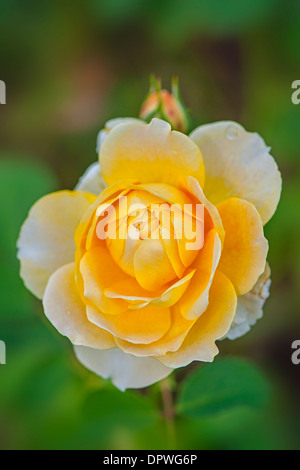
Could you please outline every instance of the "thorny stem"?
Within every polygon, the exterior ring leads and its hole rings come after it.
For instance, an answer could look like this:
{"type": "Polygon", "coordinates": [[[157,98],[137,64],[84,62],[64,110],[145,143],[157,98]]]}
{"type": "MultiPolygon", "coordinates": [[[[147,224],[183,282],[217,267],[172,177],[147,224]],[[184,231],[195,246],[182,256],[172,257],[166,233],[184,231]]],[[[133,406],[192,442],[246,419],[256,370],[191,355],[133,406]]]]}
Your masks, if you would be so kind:
{"type": "Polygon", "coordinates": [[[171,449],[176,449],[175,438],[175,420],[174,422],[175,415],[175,411],[173,403],[173,399],[169,377],[160,382],[160,386],[162,399],[163,409],[163,415],[166,421],[169,436],[169,440],[171,449]]]}

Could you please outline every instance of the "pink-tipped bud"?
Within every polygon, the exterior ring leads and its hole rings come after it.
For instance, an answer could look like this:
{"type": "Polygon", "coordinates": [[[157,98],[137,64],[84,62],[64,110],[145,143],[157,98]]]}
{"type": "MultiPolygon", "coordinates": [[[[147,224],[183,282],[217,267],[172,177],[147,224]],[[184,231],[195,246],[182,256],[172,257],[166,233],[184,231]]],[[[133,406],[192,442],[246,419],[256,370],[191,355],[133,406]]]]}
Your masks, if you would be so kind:
{"type": "Polygon", "coordinates": [[[140,118],[149,121],[155,117],[162,119],[170,123],[173,129],[180,131],[184,133],[187,132],[188,126],[188,119],[187,112],[181,100],[178,84],[178,80],[177,77],[173,77],[172,84],[172,94],[165,89],[161,89],[161,84],[160,80],[153,77],[151,77],[149,92],[140,110],[140,118]]]}

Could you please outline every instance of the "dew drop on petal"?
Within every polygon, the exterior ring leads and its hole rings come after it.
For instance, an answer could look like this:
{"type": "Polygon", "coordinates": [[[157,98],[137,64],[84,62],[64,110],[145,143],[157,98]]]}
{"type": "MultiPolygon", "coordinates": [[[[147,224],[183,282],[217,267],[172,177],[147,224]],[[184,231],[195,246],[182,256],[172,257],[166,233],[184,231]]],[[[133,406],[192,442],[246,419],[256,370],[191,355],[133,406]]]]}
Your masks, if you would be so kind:
{"type": "Polygon", "coordinates": [[[238,128],[235,126],[231,124],[226,129],[225,134],[227,139],[229,140],[233,140],[237,138],[238,136],[238,128]]]}

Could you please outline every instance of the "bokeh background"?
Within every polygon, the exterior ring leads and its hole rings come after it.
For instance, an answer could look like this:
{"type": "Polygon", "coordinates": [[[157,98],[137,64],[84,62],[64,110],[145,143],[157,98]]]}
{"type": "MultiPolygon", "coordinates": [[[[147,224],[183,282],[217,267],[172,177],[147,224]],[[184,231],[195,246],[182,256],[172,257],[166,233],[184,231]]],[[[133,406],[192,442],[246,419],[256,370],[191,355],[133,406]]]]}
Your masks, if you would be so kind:
{"type": "MultiPolygon", "coordinates": [[[[0,241],[1,245],[0,292],[0,338],[7,344],[7,365],[0,365],[0,449],[43,449],[47,448],[144,449],[298,449],[300,445],[300,367],[291,363],[291,343],[300,337],[300,217],[300,107],[291,103],[291,83],[300,77],[300,3],[296,0],[226,0],[92,0],[78,1],[0,0],[0,77],[7,85],[7,105],[0,105],[0,241]],[[83,368],[75,361],[69,341],[57,334],[44,318],[41,303],[28,293],[19,278],[15,244],[20,226],[33,202],[39,197],[51,191],[73,187],[87,166],[96,159],[95,146],[97,132],[110,117],[137,116],[148,87],[150,73],[160,74],[167,89],[173,74],[178,74],[185,103],[191,109],[194,125],[224,119],[237,120],[248,129],[259,132],[271,148],[283,175],[283,192],[278,211],[266,227],[266,235],[270,242],[269,260],[272,271],[271,297],[266,303],[264,316],[245,338],[220,343],[221,355],[247,358],[257,365],[269,386],[268,400],[258,408],[237,407],[199,419],[176,419],[172,437],[167,431],[168,426],[160,413],[161,401],[159,385],[143,392],[120,392],[83,368]]],[[[180,371],[173,382],[182,380],[180,371]]]]}

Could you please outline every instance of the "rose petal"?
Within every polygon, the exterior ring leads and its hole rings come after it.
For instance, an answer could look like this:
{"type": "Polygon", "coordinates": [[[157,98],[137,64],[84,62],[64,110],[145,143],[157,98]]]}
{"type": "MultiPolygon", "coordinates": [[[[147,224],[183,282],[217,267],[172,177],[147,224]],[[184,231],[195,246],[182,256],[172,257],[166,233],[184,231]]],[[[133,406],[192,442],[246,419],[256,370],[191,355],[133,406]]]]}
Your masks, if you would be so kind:
{"type": "Polygon", "coordinates": [[[119,348],[106,351],[100,351],[95,349],[78,346],[75,346],[74,350],[78,359],[85,367],[106,379],[110,378],[116,387],[123,391],[129,388],[141,388],[146,387],[168,376],[173,370],[165,366],[158,361],[149,357],[141,358],[122,352],[119,348]]]}
{"type": "Polygon", "coordinates": [[[215,274],[213,282],[210,291],[210,299],[208,307],[204,314],[198,319],[187,335],[180,348],[175,352],[170,352],[163,356],[156,357],[166,366],[175,368],[185,366],[194,360],[207,362],[211,362],[218,353],[218,349],[214,342],[223,337],[228,331],[235,315],[237,300],[236,294],[233,286],[229,280],[219,269],[215,274]]]}
{"type": "Polygon", "coordinates": [[[176,274],[165,251],[162,240],[157,239],[144,239],[136,251],[134,257],[134,264],[135,276],[140,286],[149,291],[155,291],[163,289],[165,285],[176,278],[176,274]]]}
{"type": "Polygon", "coordinates": [[[188,176],[181,179],[179,187],[183,190],[187,191],[191,197],[196,198],[197,203],[203,204],[205,210],[204,227],[205,233],[208,233],[211,229],[215,229],[217,232],[221,241],[222,246],[223,244],[225,233],[223,227],[221,218],[217,209],[206,197],[198,181],[192,177],[188,176]]]}
{"type": "Polygon", "coordinates": [[[141,289],[137,290],[132,278],[128,278],[127,281],[121,281],[113,282],[110,288],[104,290],[105,295],[110,298],[118,298],[125,299],[132,304],[128,308],[134,309],[143,307],[149,304],[161,307],[169,307],[175,305],[182,296],[188,287],[189,283],[196,270],[192,270],[182,278],[169,287],[158,296],[149,296],[149,292],[145,290],[142,293],[141,289]]]}
{"type": "Polygon", "coordinates": [[[237,311],[230,329],[225,337],[231,340],[238,338],[246,334],[257,321],[259,319],[263,317],[263,307],[266,300],[269,296],[269,291],[271,283],[270,276],[270,269],[268,263],[266,263],[265,271],[259,278],[251,291],[244,295],[238,297],[237,311]]]}
{"type": "Polygon", "coordinates": [[[259,276],[264,271],[268,249],[268,243],[264,236],[261,218],[255,208],[251,203],[241,199],[234,198],[230,198],[217,206],[220,214],[225,232],[225,240],[219,267],[230,280],[233,284],[238,295],[245,294],[253,287],[259,276]]]}
{"type": "Polygon", "coordinates": [[[45,314],[50,321],[61,334],[68,337],[73,344],[94,347],[100,349],[106,349],[115,347],[115,341],[111,334],[88,321],[86,314],[86,308],[80,297],[75,281],[75,263],[70,263],[58,269],[50,278],[44,294],[43,303],[45,314]]]}
{"type": "Polygon", "coordinates": [[[75,249],[74,238],[74,234],[77,227],[83,214],[94,201],[96,199],[94,195],[80,191],[61,191],[45,196],[37,201],[31,209],[27,218],[23,224],[18,242],[18,257],[21,263],[21,267],[20,274],[27,288],[37,297],[42,298],[46,285],[51,274],[60,267],[74,260],[75,249]]]}
{"type": "Polygon", "coordinates": [[[270,148],[266,146],[264,140],[256,133],[250,133],[237,123],[228,121],[224,121],[200,126],[190,134],[191,139],[197,143],[202,153],[206,170],[205,193],[210,201],[216,204],[230,197],[238,197],[249,201],[254,204],[260,214],[264,225],[272,217],[279,201],[281,190],[281,177],[276,163],[269,152],[270,148]]]}
{"type": "Polygon", "coordinates": [[[131,353],[141,357],[146,356],[158,356],[166,354],[168,352],[178,350],[190,329],[197,320],[188,320],[183,317],[180,312],[179,304],[177,303],[171,310],[171,326],[165,335],[160,339],[149,344],[134,344],[116,337],[116,344],[123,350],[128,353],[131,353]]]}
{"type": "Polygon", "coordinates": [[[136,288],[137,295],[140,291],[138,283],[132,278],[131,278],[123,271],[119,267],[112,259],[104,243],[103,245],[91,249],[85,254],[80,262],[80,272],[83,284],[83,294],[88,303],[106,314],[118,314],[127,310],[128,306],[126,302],[122,299],[115,299],[106,297],[104,293],[104,289],[109,289],[111,285],[117,281],[124,282],[130,281],[136,288]]]}
{"type": "Polygon", "coordinates": [[[112,129],[118,125],[122,124],[131,123],[143,123],[144,125],[144,121],[134,118],[126,117],[124,118],[115,118],[110,120],[106,122],[105,126],[98,134],[97,138],[96,153],[98,154],[101,146],[108,134],[112,129]]]}
{"type": "Polygon", "coordinates": [[[176,131],[171,131],[171,126],[164,121],[155,118],[148,124],[123,124],[114,128],[102,144],[99,157],[100,164],[105,181],[109,184],[128,178],[133,178],[142,183],[168,183],[176,186],[180,178],[184,175],[196,176],[202,185],[204,181],[204,167],[200,151],[195,143],[185,135],[176,131]]]}
{"type": "Polygon", "coordinates": [[[80,178],[77,184],[74,189],[77,190],[86,191],[93,194],[98,195],[104,190],[107,186],[101,174],[99,162],[94,162],[89,166],[85,172],[80,178]]]}
{"type": "Polygon", "coordinates": [[[195,273],[189,284],[188,288],[180,301],[180,310],[182,314],[186,319],[191,320],[198,318],[206,310],[209,300],[209,292],[214,275],[216,269],[221,255],[221,245],[219,237],[216,231],[212,230],[207,235],[204,245],[193,265],[195,273]]]}
{"type": "Polygon", "coordinates": [[[88,306],[87,309],[87,316],[90,321],[101,328],[103,328],[120,338],[135,343],[149,344],[161,338],[168,330],[170,328],[171,322],[170,310],[168,308],[156,307],[149,305],[145,307],[137,309],[131,309],[116,315],[105,315],[99,311],[88,306]]]}
{"type": "Polygon", "coordinates": [[[129,180],[111,186],[104,189],[101,193],[88,208],[82,217],[78,226],[75,232],[75,243],[77,250],[76,255],[79,259],[82,256],[86,249],[86,244],[88,235],[92,224],[96,223],[95,214],[100,205],[107,203],[108,199],[110,203],[118,199],[121,195],[125,195],[128,191],[124,189],[135,181],[129,180]]]}

